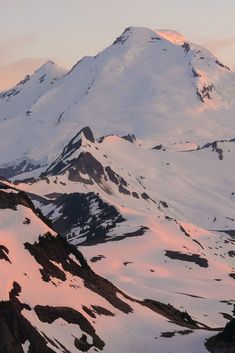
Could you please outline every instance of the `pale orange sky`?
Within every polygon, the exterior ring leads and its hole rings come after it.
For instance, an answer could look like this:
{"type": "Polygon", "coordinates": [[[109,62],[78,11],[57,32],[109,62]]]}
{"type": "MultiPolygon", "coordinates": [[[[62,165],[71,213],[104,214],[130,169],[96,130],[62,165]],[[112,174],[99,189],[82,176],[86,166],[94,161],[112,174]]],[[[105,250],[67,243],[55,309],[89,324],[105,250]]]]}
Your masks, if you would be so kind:
{"type": "Polygon", "coordinates": [[[235,70],[235,0],[173,0],[120,0],[116,2],[112,0],[100,0],[96,2],[92,0],[43,0],[39,1],[25,0],[0,0],[1,9],[0,18],[0,90],[9,88],[19,81],[27,74],[32,72],[49,59],[68,69],[82,57],[86,55],[94,55],[112,43],[115,38],[128,26],[142,26],[150,28],[167,28],[177,30],[183,34],[191,41],[202,45],[208,48],[222,61],[235,70]]]}

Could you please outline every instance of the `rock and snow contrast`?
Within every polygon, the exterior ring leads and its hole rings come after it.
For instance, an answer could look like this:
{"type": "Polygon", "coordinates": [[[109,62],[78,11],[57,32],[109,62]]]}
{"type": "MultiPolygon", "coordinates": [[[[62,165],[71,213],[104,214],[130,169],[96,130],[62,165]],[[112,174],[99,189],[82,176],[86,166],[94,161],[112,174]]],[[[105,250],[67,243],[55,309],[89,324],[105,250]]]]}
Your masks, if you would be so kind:
{"type": "Polygon", "coordinates": [[[235,131],[234,117],[235,74],[207,50],[189,41],[176,31],[129,27],[109,47],[94,57],[84,57],[67,73],[50,61],[8,91],[0,93],[0,176],[0,268],[1,274],[0,301],[0,352],[15,353],[69,352],[144,353],[233,353],[235,348],[234,297],[235,273],[235,185],[234,181],[235,131]]]}

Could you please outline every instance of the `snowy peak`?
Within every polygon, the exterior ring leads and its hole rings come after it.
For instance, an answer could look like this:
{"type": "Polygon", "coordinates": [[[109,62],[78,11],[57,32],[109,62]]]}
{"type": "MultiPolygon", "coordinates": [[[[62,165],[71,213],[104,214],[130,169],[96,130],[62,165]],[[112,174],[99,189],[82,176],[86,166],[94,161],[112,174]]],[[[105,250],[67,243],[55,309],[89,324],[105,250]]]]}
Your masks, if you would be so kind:
{"type": "MultiPolygon", "coordinates": [[[[74,137],[64,149],[62,153],[49,167],[46,171],[42,173],[41,177],[55,177],[62,176],[66,182],[76,182],[88,186],[93,187],[98,190],[104,192],[106,196],[112,194],[127,195],[133,198],[146,200],[156,204],[146,193],[143,185],[138,185],[135,181],[135,186],[132,188],[127,179],[127,173],[124,171],[117,165],[113,165],[112,161],[108,156],[111,151],[118,150],[122,147],[128,146],[130,142],[134,142],[135,140],[133,135],[127,135],[122,138],[114,135],[99,139],[97,144],[89,127],[85,127],[74,137]],[[102,151],[104,145],[106,145],[109,151],[109,153],[102,151]]],[[[132,176],[129,174],[128,179],[132,176]]]]}
{"type": "Polygon", "coordinates": [[[91,142],[92,143],[96,142],[95,141],[93,134],[90,128],[88,126],[86,127],[85,127],[79,132],[77,136],[81,136],[81,140],[83,138],[91,142]]]}
{"type": "MultiPolygon", "coordinates": [[[[158,50],[170,51],[168,50],[174,51],[171,53],[172,59],[172,65],[176,64],[174,63],[175,59],[176,47],[182,47],[185,54],[192,57],[197,57],[201,60],[206,59],[206,60],[211,59],[215,65],[214,66],[215,68],[219,66],[224,69],[230,70],[229,68],[219,61],[212,53],[198,45],[191,42],[182,34],[177,31],[168,29],[160,29],[152,30],[147,28],[141,27],[127,27],[124,31],[113,43],[115,45],[123,45],[128,43],[130,47],[139,44],[155,43],[163,45],[158,48],[158,50]]],[[[147,50],[152,46],[146,46],[145,49],[147,50]]]]}
{"type": "Polygon", "coordinates": [[[13,100],[12,99],[20,101],[20,104],[24,106],[24,102],[21,102],[23,100],[26,98],[25,95],[29,96],[30,94],[34,96],[34,100],[39,97],[36,95],[40,96],[39,92],[43,93],[54,84],[56,80],[60,78],[65,72],[65,70],[55,64],[51,61],[48,61],[40,67],[31,75],[27,74],[23,80],[22,80],[15,86],[11,89],[0,93],[0,103],[6,103],[13,100]],[[33,91],[31,90],[38,90],[35,92],[36,98],[33,91]]]}
{"type": "Polygon", "coordinates": [[[31,75],[26,75],[26,77],[15,86],[11,89],[0,93],[0,120],[6,121],[9,119],[21,117],[30,117],[32,111],[32,105],[43,95],[49,90],[54,87],[57,82],[65,73],[64,69],[61,68],[52,62],[48,61],[38,69],[31,75]]]}
{"type": "Polygon", "coordinates": [[[172,44],[182,46],[185,42],[186,44],[187,40],[186,37],[177,31],[173,30],[165,29],[160,29],[152,30],[147,28],[141,27],[129,27],[124,30],[124,32],[115,40],[114,44],[124,44],[125,42],[134,43],[147,43],[145,42],[151,43],[155,41],[159,41],[161,40],[169,42],[172,44]]]}
{"type": "Polygon", "coordinates": [[[142,27],[129,27],[124,30],[124,32],[114,41],[113,45],[119,44],[123,44],[128,41],[129,42],[144,42],[153,40],[156,36],[156,33],[153,31],[149,29],[142,27]]]}
{"type": "Polygon", "coordinates": [[[62,154],[63,156],[67,156],[74,152],[78,149],[83,145],[85,145],[88,143],[94,143],[95,141],[93,134],[90,128],[88,126],[83,128],[78,132],[78,133],[69,143],[64,149],[62,154]]]}
{"type": "Polygon", "coordinates": [[[43,64],[36,70],[35,69],[35,73],[39,72],[42,73],[46,73],[50,70],[56,68],[56,64],[53,61],[49,60],[47,61],[43,64]]]}
{"type": "Polygon", "coordinates": [[[80,130],[76,136],[66,145],[61,154],[49,167],[43,175],[50,175],[50,174],[54,175],[59,174],[63,172],[69,167],[71,163],[77,160],[83,150],[87,145],[89,146],[95,142],[95,140],[92,132],[90,128],[87,126],[80,130]]]}
{"type": "Polygon", "coordinates": [[[0,93],[0,99],[9,98],[12,96],[16,96],[17,95],[23,90],[27,87],[31,86],[32,89],[32,83],[42,83],[45,81],[50,81],[51,83],[59,78],[65,73],[64,69],[61,68],[51,61],[48,61],[40,67],[31,75],[26,75],[24,79],[19,82],[16,86],[9,90],[4,92],[0,93]]]}
{"type": "Polygon", "coordinates": [[[52,83],[54,81],[61,77],[64,73],[65,75],[65,70],[57,65],[52,61],[49,60],[36,70],[32,76],[32,79],[33,77],[36,81],[38,79],[40,83],[41,83],[48,78],[49,79],[50,79],[52,83]]]}

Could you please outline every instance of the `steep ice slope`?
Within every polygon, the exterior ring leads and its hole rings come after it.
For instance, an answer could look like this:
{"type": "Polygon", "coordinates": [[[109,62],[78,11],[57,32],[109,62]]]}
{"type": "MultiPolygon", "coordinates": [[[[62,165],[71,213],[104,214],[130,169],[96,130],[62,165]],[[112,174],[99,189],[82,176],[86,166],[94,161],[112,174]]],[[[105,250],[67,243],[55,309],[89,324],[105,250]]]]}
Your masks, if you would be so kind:
{"type": "MultiPolygon", "coordinates": [[[[156,141],[168,143],[191,141],[198,143],[206,142],[211,140],[234,137],[234,127],[233,120],[235,80],[234,73],[224,66],[207,50],[188,42],[184,44],[174,43],[166,39],[160,34],[145,28],[130,27],[109,47],[95,57],[86,57],[75,65],[72,70],[42,95],[33,103],[30,99],[29,116],[25,117],[25,111],[19,115],[19,119],[15,121],[7,119],[1,123],[1,148],[9,151],[7,156],[3,152],[0,162],[8,162],[27,157],[42,164],[47,160],[52,161],[60,151],[79,129],[86,125],[90,126],[98,136],[113,133],[120,135],[132,133],[146,141],[156,141]],[[7,141],[5,135],[10,136],[7,141]]],[[[18,105],[17,96],[12,98],[11,107],[7,115],[14,115],[18,105]]],[[[5,107],[1,107],[1,116],[5,116],[5,107]]],[[[26,91],[23,98],[28,102],[28,95],[26,91]]]]}
{"type": "Polygon", "coordinates": [[[202,324],[196,322],[185,313],[176,310],[171,306],[152,301],[133,298],[120,290],[111,283],[93,272],[80,252],[67,244],[48,227],[39,216],[26,195],[8,188],[0,191],[0,264],[1,276],[0,299],[0,352],[8,352],[21,353],[31,351],[38,353],[69,352],[74,353],[80,351],[116,353],[122,351],[142,353],[143,349],[149,353],[158,352],[165,353],[174,348],[174,352],[188,352],[186,347],[190,347],[192,353],[206,353],[204,345],[205,338],[212,335],[208,328],[204,329],[202,324]]]}

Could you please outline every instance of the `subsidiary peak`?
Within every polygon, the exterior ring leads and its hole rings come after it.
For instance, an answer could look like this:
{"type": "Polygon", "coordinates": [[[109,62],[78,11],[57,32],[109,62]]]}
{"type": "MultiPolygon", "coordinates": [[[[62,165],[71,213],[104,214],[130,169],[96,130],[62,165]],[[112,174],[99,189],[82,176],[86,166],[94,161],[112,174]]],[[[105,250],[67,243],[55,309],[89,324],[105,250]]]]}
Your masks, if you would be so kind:
{"type": "Polygon", "coordinates": [[[49,74],[50,75],[54,75],[55,77],[59,77],[65,74],[66,70],[59,66],[57,64],[50,60],[48,60],[33,73],[33,77],[35,75],[40,75],[40,76],[49,74]]]}

